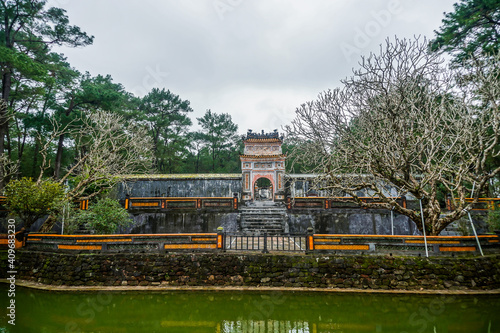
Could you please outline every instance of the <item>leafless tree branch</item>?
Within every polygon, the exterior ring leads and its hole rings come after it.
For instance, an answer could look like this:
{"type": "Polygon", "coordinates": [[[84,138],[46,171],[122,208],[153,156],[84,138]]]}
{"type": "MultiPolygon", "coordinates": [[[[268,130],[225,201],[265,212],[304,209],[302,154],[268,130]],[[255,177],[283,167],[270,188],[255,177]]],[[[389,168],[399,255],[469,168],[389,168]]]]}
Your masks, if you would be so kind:
{"type": "Polygon", "coordinates": [[[290,156],[308,167],[310,172],[317,174],[321,190],[331,193],[343,192],[349,195],[349,200],[369,208],[372,204],[360,202],[359,192],[379,198],[384,207],[409,216],[422,231],[420,212],[400,206],[387,192],[387,186],[397,189],[399,195],[410,195],[423,201],[428,234],[437,235],[450,223],[464,215],[473,203],[466,203],[465,198],[470,195],[471,186],[475,183],[474,203],[492,178],[500,173],[500,168],[487,169],[488,159],[499,155],[500,118],[498,105],[500,100],[499,57],[490,59],[468,72],[460,72],[446,66],[440,56],[429,52],[426,40],[417,39],[410,41],[397,39],[393,42],[388,41],[379,54],[362,58],[359,69],[354,71],[353,76],[342,81],[343,88],[322,92],[316,101],[305,103],[296,110],[296,118],[287,129],[288,137],[293,137],[300,142],[290,156]],[[437,196],[443,187],[456,200],[454,212],[443,216],[437,196]]]}

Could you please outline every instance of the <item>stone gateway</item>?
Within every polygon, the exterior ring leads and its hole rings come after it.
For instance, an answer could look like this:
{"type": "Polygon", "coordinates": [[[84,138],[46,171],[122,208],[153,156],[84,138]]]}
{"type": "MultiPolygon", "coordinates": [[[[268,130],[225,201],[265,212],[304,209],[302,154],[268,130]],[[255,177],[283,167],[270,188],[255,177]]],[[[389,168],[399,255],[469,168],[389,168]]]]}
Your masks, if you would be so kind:
{"type": "Polygon", "coordinates": [[[283,135],[281,137],[276,129],[273,133],[255,133],[251,130],[248,130],[247,135],[242,137],[244,144],[244,153],[240,156],[243,181],[242,188],[243,186],[242,201],[251,201],[259,198],[263,198],[278,202],[285,201],[285,156],[282,152],[283,135]],[[259,180],[265,178],[271,183],[265,190],[260,192],[259,180]]]}

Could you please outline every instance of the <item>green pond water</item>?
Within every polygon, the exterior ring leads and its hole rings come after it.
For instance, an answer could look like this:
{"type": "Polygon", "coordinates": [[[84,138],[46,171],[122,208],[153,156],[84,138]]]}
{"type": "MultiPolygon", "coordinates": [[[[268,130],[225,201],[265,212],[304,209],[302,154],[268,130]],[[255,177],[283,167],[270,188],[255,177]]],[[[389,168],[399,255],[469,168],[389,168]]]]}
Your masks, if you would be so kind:
{"type": "Polygon", "coordinates": [[[16,293],[16,326],[9,325],[6,310],[8,300],[6,284],[0,284],[2,311],[0,319],[0,332],[169,332],[292,332],[296,333],[315,332],[438,332],[500,332],[500,296],[439,296],[325,293],[275,292],[87,292],[50,292],[17,287],[16,293]]]}

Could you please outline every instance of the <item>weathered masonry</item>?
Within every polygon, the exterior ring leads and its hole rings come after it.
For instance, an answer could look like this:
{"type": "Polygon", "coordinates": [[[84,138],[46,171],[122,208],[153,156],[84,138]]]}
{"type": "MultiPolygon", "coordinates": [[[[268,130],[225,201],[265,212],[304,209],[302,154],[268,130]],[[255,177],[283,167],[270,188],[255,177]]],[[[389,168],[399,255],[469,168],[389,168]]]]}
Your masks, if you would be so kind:
{"type": "MultiPolygon", "coordinates": [[[[318,233],[343,234],[414,235],[420,234],[415,225],[408,217],[383,209],[360,209],[357,205],[343,201],[342,197],[334,198],[321,191],[315,191],[312,185],[316,177],[310,174],[285,174],[285,156],[282,150],[283,136],[276,130],[271,133],[249,131],[243,136],[244,152],[240,155],[242,174],[187,174],[165,175],[133,175],[126,177],[117,192],[117,197],[133,216],[135,222],[133,226],[121,232],[131,233],[214,232],[220,225],[228,232],[240,232],[255,234],[305,233],[310,226],[318,233]]],[[[411,197],[399,197],[396,190],[387,185],[386,196],[392,197],[405,206],[416,205],[411,197]]],[[[481,222],[484,212],[472,212],[478,232],[486,231],[485,225],[481,222]]],[[[358,193],[367,201],[377,200],[366,193],[358,193]]],[[[443,234],[456,235],[457,231],[450,228],[443,234]]]]}
{"type": "MultiPolygon", "coordinates": [[[[186,251],[235,252],[290,253],[329,254],[403,255],[408,256],[451,256],[460,255],[468,256],[481,254],[474,236],[413,236],[330,234],[314,234],[311,230],[306,234],[284,235],[262,235],[232,234],[219,229],[217,233],[193,233],[86,235],[30,234],[25,243],[26,249],[58,252],[63,251],[87,253],[94,252],[106,252],[113,253],[126,252],[130,253],[139,252],[149,252],[160,253],[186,251]]],[[[499,237],[495,235],[482,235],[478,237],[483,253],[488,254],[498,254],[500,249],[499,237]]]]}
{"type": "Polygon", "coordinates": [[[133,216],[135,225],[121,232],[130,233],[213,232],[220,226],[224,226],[228,230],[237,231],[238,202],[241,191],[241,174],[180,174],[176,175],[135,175],[129,176],[118,186],[117,197],[133,216]]]}
{"type": "Polygon", "coordinates": [[[170,174],[166,175],[131,175],[126,177],[125,181],[120,184],[118,190],[118,198],[124,201],[127,197],[132,198],[147,198],[151,197],[160,198],[231,198],[240,194],[242,190],[241,183],[241,174],[170,174]]]}
{"type": "MultiPolygon", "coordinates": [[[[83,255],[76,253],[63,253],[40,251],[18,250],[16,261],[17,279],[53,285],[80,286],[199,286],[300,287],[377,289],[408,290],[491,290],[500,288],[500,257],[496,255],[478,258],[399,258],[384,256],[328,256],[280,255],[208,253],[94,253],[83,255]]],[[[7,251],[0,255],[0,274],[5,275],[7,271],[7,251]]]]}

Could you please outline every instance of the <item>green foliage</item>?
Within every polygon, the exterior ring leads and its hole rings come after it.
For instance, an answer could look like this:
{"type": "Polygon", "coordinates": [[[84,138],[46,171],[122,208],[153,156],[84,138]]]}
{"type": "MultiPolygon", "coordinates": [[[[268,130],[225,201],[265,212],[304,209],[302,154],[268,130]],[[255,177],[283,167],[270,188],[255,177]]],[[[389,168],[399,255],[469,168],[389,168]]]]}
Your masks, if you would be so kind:
{"type": "Polygon", "coordinates": [[[461,64],[470,59],[480,59],[486,56],[498,53],[500,46],[500,7],[497,0],[462,0],[454,5],[455,12],[450,13],[446,13],[443,21],[443,26],[436,32],[437,36],[431,43],[432,51],[443,50],[453,55],[455,63],[461,64]]]}
{"type": "Polygon", "coordinates": [[[64,190],[60,184],[50,180],[44,180],[37,184],[30,178],[21,178],[23,179],[10,181],[5,188],[5,194],[7,197],[7,206],[12,213],[18,216],[24,221],[27,230],[37,219],[49,214],[57,208],[58,203],[64,199],[64,190]]]}
{"type": "Polygon", "coordinates": [[[497,230],[500,230],[500,208],[499,208],[495,206],[495,210],[489,210],[488,213],[487,219],[486,221],[488,225],[490,231],[493,232],[497,230]]]}
{"type": "MultiPolygon", "coordinates": [[[[18,0],[14,1],[2,1],[0,7],[0,64],[2,92],[2,99],[8,102],[11,114],[0,111],[0,154],[4,154],[4,148],[9,152],[9,156],[21,164],[21,170],[36,169],[39,162],[37,158],[38,148],[41,143],[36,140],[36,136],[44,137],[44,128],[43,120],[47,119],[48,109],[53,108],[62,97],[64,89],[71,90],[72,79],[75,73],[65,61],[64,57],[51,51],[52,45],[62,45],[73,47],[89,45],[93,42],[93,37],[89,36],[78,27],[70,25],[65,10],[58,8],[47,8],[47,0],[18,0]],[[35,158],[29,159],[23,157],[25,146],[29,146],[31,142],[35,142],[35,158]]],[[[23,175],[31,175],[35,172],[27,172],[23,175]]]]}
{"type": "Polygon", "coordinates": [[[14,49],[8,48],[0,44],[0,58],[4,63],[9,63],[21,74],[36,81],[49,82],[50,78],[47,72],[47,68],[27,55],[14,49]]]}
{"type": "Polygon", "coordinates": [[[163,89],[153,88],[152,91],[141,99],[136,120],[144,122],[148,128],[154,144],[155,164],[156,168],[162,173],[171,173],[182,172],[182,162],[186,157],[188,153],[188,135],[189,127],[192,123],[187,114],[193,111],[190,106],[190,102],[182,99],[168,90],[163,89]]]}
{"type": "Polygon", "coordinates": [[[459,232],[461,236],[470,236],[471,234],[470,228],[470,224],[469,220],[462,218],[463,219],[458,220],[457,224],[458,232],[459,232]]]}
{"type": "MultiPolygon", "coordinates": [[[[124,117],[126,121],[120,124],[121,129],[117,133],[128,132],[130,123],[149,130],[142,135],[153,140],[154,166],[157,172],[166,173],[211,172],[237,172],[240,168],[239,152],[241,144],[236,135],[237,127],[227,114],[218,115],[210,112],[199,120],[204,130],[193,133],[189,113],[193,111],[188,100],[183,100],[169,90],[156,88],[142,98],[136,98],[108,75],[92,76],[88,73],[81,73],[70,66],[64,55],[53,51],[53,45],[74,47],[92,44],[93,36],[88,35],[78,27],[71,25],[64,8],[48,8],[46,0],[3,1],[0,7],[0,69],[2,73],[2,98],[10,107],[0,109],[0,155],[4,154],[19,172],[11,174],[36,178],[40,175],[62,180],[65,176],[64,171],[77,166],[69,181],[73,187],[86,176],[99,168],[87,168],[88,173],[81,172],[84,168],[79,166],[82,157],[87,156],[92,144],[91,139],[82,141],[81,131],[86,125],[85,120],[90,114],[104,110],[124,117]]],[[[101,186],[106,186],[106,179],[99,184],[93,184],[82,194],[90,196],[96,193],[88,193],[101,186]]],[[[2,177],[0,171],[0,189],[9,178],[2,177]]],[[[123,149],[119,154],[127,154],[129,150],[123,149]]]]}
{"type": "Polygon", "coordinates": [[[238,144],[241,143],[237,134],[238,126],[232,120],[231,116],[227,113],[219,114],[215,113],[208,109],[203,117],[197,118],[198,124],[203,128],[197,135],[201,145],[201,150],[198,151],[198,154],[204,157],[202,161],[208,168],[208,172],[226,172],[237,169],[239,165],[238,144]],[[237,165],[230,163],[238,159],[237,165]]]}
{"type": "Polygon", "coordinates": [[[79,210],[68,220],[69,231],[76,230],[78,226],[83,225],[88,229],[92,230],[97,234],[109,234],[116,233],[119,228],[128,226],[133,222],[126,210],[115,200],[108,198],[99,199],[95,204],[90,204],[88,210],[79,210]]]}

